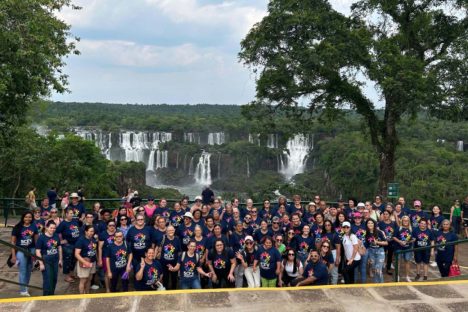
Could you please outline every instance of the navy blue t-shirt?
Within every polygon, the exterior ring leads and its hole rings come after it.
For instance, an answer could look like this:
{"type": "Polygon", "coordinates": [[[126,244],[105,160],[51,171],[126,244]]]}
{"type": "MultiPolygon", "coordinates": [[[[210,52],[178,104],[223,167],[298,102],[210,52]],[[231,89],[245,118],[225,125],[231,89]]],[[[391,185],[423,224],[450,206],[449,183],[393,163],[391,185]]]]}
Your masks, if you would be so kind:
{"type": "MultiPolygon", "coordinates": [[[[443,246],[437,247],[437,250],[436,261],[448,262],[452,262],[453,261],[454,253],[455,249],[453,244],[448,246],[443,246]]],[[[445,233],[441,231],[440,231],[436,233],[435,244],[444,244],[449,242],[453,242],[458,240],[458,238],[456,234],[452,232],[449,232],[445,233]]]]}
{"type": "Polygon", "coordinates": [[[52,190],[48,190],[47,195],[47,196],[49,200],[49,205],[53,206],[55,203],[56,205],[57,195],[56,191],[55,191],[51,189],[52,190]]]}
{"type": "Polygon", "coordinates": [[[422,211],[412,211],[409,216],[410,216],[411,224],[413,228],[418,228],[419,226],[419,222],[421,218],[425,218],[427,221],[429,218],[426,212],[422,211]]]}
{"type": "Polygon", "coordinates": [[[281,256],[279,252],[276,248],[270,248],[267,250],[262,246],[257,250],[256,260],[258,260],[258,266],[260,269],[260,273],[261,277],[268,279],[273,279],[277,277],[276,272],[277,266],[277,262],[281,262],[281,256]]]}
{"type": "Polygon", "coordinates": [[[190,241],[192,237],[193,239],[195,224],[193,223],[191,223],[191,225],[187,227],[185,224],[181,224],[178,228],[177,234],[179,238],[180,238],[183,245],[186,246],[190,241]]]}
{"type": "Polygon", "coordinates": [[[378,223],[378,228],[385,233],[385,235],[387,239],[387,241],[392,242],[395,234],[396,230],[397,227],[395,222],[386,223],[382,221],[378,223]]]}
{"type": "MultiPolygon", "coordinates": [[[[158,281],[163,273],[163,269],[161,264],[157,260],[153,260],[152,264],[145,263],[142,280],[138,281],[135,278],[135,290],[139,291],[150,290],[154,289],[152,286],[158,281]]],[[[141,261],[138,261],[134,269],[135,275],[140,269],[141,261]]]]}
{"type": "Polygon", "coordinates": [[[110,266],[111,272],[115,271],[116,270],[120,270],[126,268],[131,253],[131,249],[127,244],[123,243],[119,246],[118,247],[115,243],[110,245],[109,245],[107,249],[106,250],[105,257],[109,258],[110,262],[110,266]]]}
{"type": "Polygon", "coordinates": [[[74,205],[71,203],[69,204],[66,210],[70,210],[70,208],[73,212],[73,218],[76,219],[80,219],[83,213],[84,215],[85,211],[86,213],[84,205],[80,202],[76,205],[74,205]]]}
{"type": "Polygon", "coordinates": [[[186,252],[184,257],[179,260],[180,267],[179,274],[179,275],[182,280],[186,280],[190,281],[195,279],[198,278],[198,273],[197,269],[199,266],[200,268],[199,257],[197,261],[197,256],[195,253],[191,258],[186,252]]]}
{"type": "Polygon", "coordinates": [[[341,243],[339,236],[336,232],[332,232],[330,233],[322,233],[322,243],[325,241],[329,241],[330,245],[330,250],[334,250],[336,249],[336,245],[341,243]]]}
{"type": "Polygon", "coordinates": [[[310,236],[305,238],[301,235],[297,235],[295,238],[296,251],[299,253],[304,255],[309,253],[309,251],[315,249],[315,238],[310,236]]]}
{"type": "Polygon", "coordinates": [[[269,230],[268,229],[266,233],[261,233],[263,232],[259,229],[253,233],[253,237],[256,242],[258,243],[262,243],[263,238],[268,237],[266,236],[272,237],[272,232],[269,230]]]}
{"type": "Polygon", "coordinates": [[[75,249],[80,249],[80,256],[84,258],[89,258],[91,263],[96,261],[97,253],[97,243],[95,239],[93,238],[89,239],[84,236],[83,236],[78,239],[78,240],[75,245],[75,249]]]}
{"type": "Polygon", "coordinates": [[[43,232],[44,227],[45,229],[45,221],[41,218],[39,219],[35,219],[34,218],[33,223],[36,227],[38,231],[38,232],[40,236],[43,232]]]}
{"type": "Polygon", "coordinates": [[[165,234],[165,232],[160,231],[160,230],[153,227],[151,227],[151,242],[157,246],[159,246],[160,245],[165,234]]]}
{"type": "Polygon", "coordinates": [[[329,266],[327,265],[334,264],[334,260],[333,255],[331,252],[329,254],[328,252],[325,256],[321,256],[321,260],[323,264],[327,267],[329,266]]]}
{"type": "Polygon", "coordinates": [[[329,279],[327,267],[320,261],[316,262],[318,263],[308,262],[304,269],[303,276],[304,278],[315,277],[316,279],[313,284],[314,285],[327,285],[328,283],[328,277],[329,279]]]}
{"type": "Polygon", "coordinates": [[[56,233],[61,235],[62,239],[67,240],[67,241],[69,245],[73,245],[76,243],[80,236],[80,229],[78,223],[79,222],[75,220],[69,221],[63,220],[59,225],[57,228],[56,233]]]}
{"type": "Polygon", "coordinates": [[[395,245],[399,248],[398,249],[406,250],[404,249],[410,249],[411,247],[410,241],[413,239],[412,232],[409,228],[398,228],[400,229],[396,229],[394,236],[396,238],[401,241],[402,241],[406,242],[406,246],[402,246],[402,245],[398,243],[395,245]]]}
{"type": "Polygon", "coordinates": [[[139,259],[145,256],[145,252],[151,247],[151,230],[148,226],[144,226],[142,229],[138,229],[135,227],[131,227],[128,231],[126,236],[126,240],[128,244],[131,249],[135,259],[139,259]]]}
{"type": "Polygon", "coordinates": [[[378,245],[377,242],[382,242],[386,241],[386,238],[384,233],[382,232],[384,231],[376,230],[377,232],[377,237],[373,237],[375,236],[370,233],[367,233],[365,238],[364,245],[367,248],[377,249],[383,247],[383,246],[378,245]]]}
{"type": "Polygon", "coordinates": [[[440,215],[436,217],[435,216],[431,216],[430,219],[431,227],[433,231],[438,231],[441,224],[444,219],[445,219],[444,216],[440,215]]]}
{"type": "Polygon", "coordinates": [[[176,210],[171,211],[169,220],[171,225],[176,229],[183,223],[183,217],[185,213],[185,211],[181,210],[177,212],[176,210]]]}
{"type": "Polygon", "coordinates": [[[428,229],[422,231],[418,228],[415,228],[412,233],[412,235],[415,240],[414,244],[414,248],[421,247],[429,246],[431,245],[431,241],[434,241],[434,236],[432,231],[428,229]]]}
{"type": "Polygon", "coordinates": [[[195,237],[194,240],[196,243],[196,252],[199,256],[199,259],[203,259],[203,258],[205,254],[207,249],[206,250],[206,245],[207,239],[205,238],[203,238],[199,241],[195,240],[197,239],[195,237]]]}
{"type": "MultiPolygon", "coordinates": [[[[212,250],[214,247],[215,242],[217,238],[218,237],[212,236],[208,238],[207,239],[206,243],[206,247],[208,250],[212,250]]],[[[221,238],[224,243],[225,247],[226,248],[230,247],[230,243],[228,239],[225,235],[221,235],[221,238]]]]}
{"type": "Polygon", "coordinates": [[[163,207],[160,207],[156,208],[153,214],[153,216],[159,215],[165,217],[166,219],[169,218],[171,213],[168,207],[162,208],[163,207]]]}
{"type": "Polygon", "coordinates": [[[244,243],[245,233],[242,233],[240,234],[236,232],[233,232],[230,237],[230,245],[232,248],[234,252],[241,251],[245,248],[244,243]]]}
{"type": "Polygon", "coordinates": [[[174,237],[172,240],[170,239],[166,236],[164,243],[162,247],[161,256],[161,262],[164,267],[169,264],[173,265],[174,267],[177,263],[179,258],[179,254],[182,250],[181,249],[181,245],[180,241],[178,237],[174,237]]]}
{"type": "Polygon", "coordinates": [[[235,256],[231,249],[227,249],[224,253],[219,254],[216,252],[210,252],[208,255],[208,260],[211,261],[213,267],[216,273],[216,274],[220,274],[223,275],[228,274],[231,267],[231,259],[235,259],[235,256]]]}
{"type": "Polygon", "coordinates": [[[46,234],[42,235],[39,236],[37,241],[36,244],[36,251],[38,248],[41,252],[41,256],[45,259],[47,260],[58,261],[59,259],[59,252],[60,240],[58,235],[54,233],[55,234],[51,237],[47,236],[46,234]]]}
{"type": "Polygon", "coordinates": [[[30,248],[34,248],[35,245],[34,238],[38,233],[38,230],[35,224],[31,223],[28,227],[23,225],[21,227],[17,228],[13,228],[12,232],[12,236],[16,237],[16,243],[15,245],[29,249],[30,248]]]}

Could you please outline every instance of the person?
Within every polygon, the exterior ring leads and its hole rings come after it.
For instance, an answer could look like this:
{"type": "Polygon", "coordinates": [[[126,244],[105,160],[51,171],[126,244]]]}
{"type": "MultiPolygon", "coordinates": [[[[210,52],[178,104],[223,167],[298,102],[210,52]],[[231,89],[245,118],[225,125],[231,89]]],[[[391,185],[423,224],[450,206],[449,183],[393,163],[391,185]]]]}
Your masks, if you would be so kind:
{"type": "Polygon", "coordinates": [[[201,194],[202,198],[202,203],[206,205],[214,203],[213,202],[215,197],[214,193],[210,188],[209,186],[206,186],[204,190],[203,190],[201,194]]]}
{"type": "Polygon", "coordinates": [[[351,225],[348,221],[344,221],[342,227],[345,233],[342,240],[345,259],[345,265],[343,270],[343,274],[344,278],[346,284],[354,284],[355,280],[354,275],[355,268],[360,266],[361,260],[361,256],[358,251],[359,241],[356,235],[352,233],[351,229],[351,225]]]}
{"type": "MultiPolygon", "coordinates": [[[[340,265],[341,261],[341,240],[340,236],[336,231],[331,221],[326,219],[324,222],[324,228],[322,233],[322,237],[317,246],[319,251],[323,248],[323,244],[326,242],[330,252],[333,258],[334,265],[331,269],[331,284],[336,285],[338,282],[339,273],[338,269],[340,265]]],[[[344,230],[342,229],[342,225],[345,221],[340,224],[340,234],[342,230],[344,236],[344,230]]],[[[345,216],[344,214],[341,215],[345,216]]]]}
{"type": "Polygon", "coordinates": [[[67,190],[63,195],[61,201],[60,207],[62,212],[62,217],[63,219],[64,215],[63,213],[68,205],[69,205],[69,196],[70,194],[67,190]]]}
{"type": "Polygon", "coordinates": [[[464,237],[467,238],[468,238],[468,196],[466,196],[461,206],[462,211],[461,212],[461,218],[463,222],[464,232],[464,237]]]}
{"type": "Polygon", "coordinates": [[[301,196],[296,194],[296,195],[293,196],[293,203],[290,205],[289,206],[287,210],[290,215],[297,213],[301,219],[304,213],[304,208],[301,203],[301,196]]]}
{"type": "Polygon", "coordinates": [[[85,228],[84,235],[79,238],[75,245],[75,253],[74,255],[78,262],[77,269],[77,274],[80,279],[79,286],[79,290],[80,294],[85,294],[89,293],[90,288],[93,274],[97,273],[96,272],[97,248],[97,242],[94,236],[95,233],[93,225],[87,225],[85,228]]]}
{"type": "Polygon", "coordinates": [[[56,208],[56,201],[61,199],[58,196],[56,187],[52,186],[47,192],[47,196],[49,200],[49,203],[52,208],[56,208]]]}
{"type": "Polygon", "coordinates": [[[331,247],[332,244],[328,241],[324,241],[321,245],[319,249],[319,253],[322,261],[328,269],[329,274],[331,278],[332,283],[333,282],[333,278],[332,271],[334,270],[335,266],[335,260],[334,260],[332,252],[330,251],[331,247]]]}
{"type": "Polygon", "coordinates": [[[257,250],[255,242],[252,236],[246,236],[244,240],[245,247],[240,253],[241,257],[237,256],[241,263],[244,268],[244,275],[247,281],[248,288],[256,288],[260,287],[260,271],[257,269],[254,270],[254,263],[256,255],[257,250]]]}
{"type": "Polygon", "coordinates": [[[37,207],[32,210],[33,216],[33,223],[36,227],[38,229],[38,233],[41,234],[44,232],[45,227],[45,223],[44,219],[41,218],[41,212],[39,207],[37,207]]]}
{"type": "Polygon", "coordinates": [[[302,232],[300,235],[296,235],[295,240],[295,251],[297,252],[297,256],[300,261],[304,266],[310,250],[315,248],[315,239],[310,233],[310,226],[305,224],[302,228],[302,232]]]}
{"type": "Polygon", "coordinates": [[[107,222],[107,229],[98,234],[98,253],[97,264],[98,268],[102,268],[98,272],[100,276],[101,283],[104,282],[106,290],[106,292],[110,292],[110,282],[106,273],[108,269],[106,265],[107,263],[105,259],[105,254],[108,246],[114,242],[116,230],[116,222],[112,219],[107,222]]]}
{"type": "Polygon", "coordinates": [[[137,216],[135,223],[128,231],[126,238],[127,243],[132,252],[134,261],[133,265],[134,267],[139,263],[140,259],[144,257],[146,250],[152,247],[151,237],[152,235],[150,227],[145,225],[145,218],[142,216],[137,216]]]}
{"type": "Polygon", "coordinates": [[[458,241],[457,235],[451,230],[451,226],[450,221],[445,219],[441,224],[440,231],[437,232],[435,240],[436,245],[443,245],[436,248],[437,249],[436,261],[441,277],[447,277],[449,274],[450,266],[457,263],[458,255],[458,245],[453,245],[445,246],[446,243],[458,241]]]}
{"type": "Polygon", "coordinates": [[[327,268],[320,259],[320,253],[316,250],[311,250],[309,256],[309,260],[308,260],[304,270],[302,278],[297,278],[291,282],[291,285],[299,286],[316,285],[328,285],[328,272],[327,268]]]}
{"type": "Polygon", "coordinates": [[[149,195],[147,199],[147,204],[142,208],[144,208],[145,216],[147,220],[151,220],[153,217],[153,215],[157,208],[157,206],[154,202],[154,197],[151,195],[149,195]]]}
{"type": "Polygon", "coordinates": [[[62,247],[64,264],[63,262],[63,273],[65,276],[65,281],[71,283],[75,282],[74,273],[76,263],[75,250],[75,245],[78,240],[80,236],[80,228],[77,220],[73,219],[74,213],[72,209],[67,209],[65,216],[65,218],[57,228],[56,231],[60,239],[60,243],[62,247]]]}
{"type": "Polygon", "coordinates": [[[268,200],[264,200],[262,209],[259,212],[261,219],[264,219],[268,221],[272,221],[271,220],[275,214],[275,210],[271,207],[271,202],[268,200]]]}
{"type": "Polygon", "coordinates": [[[49,221],[45,227],[45,233],[39,236],[36,243],[36,256],[44,260],[39,260],[40,270],[42,271],[43,281],[43,295],[45,296],[54,295],[57,283],[59,266],[62,266],[62,250],[59,237],[55,232],[56,230],[56,225],[53,221],[49,221]]]}
{"type": "Polygon", "coordinates": [[[180,289],[201,289],[200,279],[200,275],[206,277],[210,278],[212,273],[207,273],[203,270],[201,266],[199,254],[196,253],[196,243],[193,239],[187,246],[187,251],[183,252],[177,264],[174,268],[174,270],[179,272],[179,281],[180,289]]]}
{"type": "Polygon", "coordinates": [[[120,216],[118,220],[118,225],[117,230],[123,233],[124,237],[125,238],[126,238],[128,231],[132,225],[128,225],[129,223],[129,217],[127,216],[120,216]]]}
{"type": "Polygon", "coordinates": [[[54,221],[57,225],[57,226],[61,226],[60,225],[62,221],[62,217],[61,219],[58,213],[58,209],[54,207],[50,210],[49,220],[50,220],[54,221]]]}
{"type": "Polygon", "coordinates": [[[284,239],[282,234],[277,234],[272,238],[274,238],[275,246],[275,247],[279,252],[282,257],[284,257],[285,253],[287,249],[286,245],[284,243],[284,239]]]}
{"type": "Polygon", "coordinates": [[[183,217],[186,211],[183,210],[180,202],[175,202],[177,203],[174,203],[172,211],[171,211],[169,219],[169,223],[177,230],[179,226],[182,222],[183,221],[183,217]]]}
{"type": "Polygon", "coordinates": [[[273,234],[270,229],[269,229],[267,220],[261,220],[260,224],[260,228],[254,231],[253,236],[253,237],[256,242],[261,244],[263,241],[264,237],[268,236],[272,238],[273,234]]]}
{"type": "Polygon", "coordinates": [[[260,269],[261,283],[261,287],[276,287],[278,277],[281,271],[281,256],[279,252],[276,248],[273,248],[273,242],[271,237],[265,237],[263,245],[259,248],[254,264],[254,270],[256,270],[258,265],[260,269]]]}
{"type": "Polygon", "coordinates": [[[127,292],[129,283],[129,275],[131,271],[131,265],[133,256],[132,251],[125,241],[125,236],[123,232],[119,230],[117,230],[114,236],[114,243],[110,245],[106,250],[105,258],[107,263],[106,262],[106,267],[109,268],[107,275],[110,282],[110,288],[111,292],[118,292],[117,286],[120,279],[121,281],[122,291],[127,292]]]}
{"type": "Polygon", "coordinates": [[[427,220],[429,219],[429,217],[426,212],[422,210],[422,204],[420,200],[415,200],[413,204],[414,208],[414,210],[409,214],[411,221],[412,228],[415,229],[419,226],[419,222],[421,218],[423,218],[427,220]]]}
{"type": "Polygon", "coordinates": [[[178,230],[178,236],[182,241],[182,246],[185,251],[187,243],[193,238],[193,236],[195,225],[193,222],[193,216],[191,212],[186,212],[184,215],[183,220],[183,224],[179,225],[178,230]]]}
{"type": "Polygon", "coordinates": [[[178,273],[175,268],[179,260],[179,255],[182,251],[180,238],[175,236],[175,231],[174,227],[170,225],[166,230],[166,235],[164,236],[160,245],[161,263],[164,275],[163,279],[163,283],[166,289],[170,290],[177,289],[178,273]]]}
{"type": "Polygon", "coordinates": [[[317,210],[315,202],[310,202],[307,206],[306,212],[304,213],[303,218],[302,217],[304,223],[307,224],[311,225],[313,224],[315,220],[314,216],[317,210]]]}
{"type": "Polygon", "coordinates": [[[371,266],[371,270],[373,273],[373,283],[384,283],[383,273],[382,272],[385,259],[385,252],[383,247],[388,245],[387,240],[383,231],[379,230],[377,226],[377,222],[372,218],[366,221],[366,235],[364,245],[368,251],[368,258],[370,262],[371,266]]]}
{"type": "Polygon", "coordinates": [[[134,268],[135,276],[135,280],[134,287],[136,291],[141,291],[154,290],[158,289],[158,285],[162,282],[164,276],[163,269],[160,263],[155,258],[155,250],[152,248],[150,248],[145,251],[145,257],[138,262],[134,268]]]}
{"type": "Polygon", "coordinates": [[[441,213],[441,210],[439,206],[438,205],[434,205],[431,213],[429,226],[432,230],[433,232],[437,232],[439,229],[441,224],[444,219],[444,217],[441,213]]]}
{"type": "MultiPolygon", "coordinates": [[[[401,225],[395,232],[393,239],[397,244],[396,248],[402,251],[407,250],[411,248],[411,244],[414,240],[412,234],[411,220],[409,216],[403,216],[401,219],[401,225]]],[[[404,262],[406,277],[406,282],[411,282],[409,275],[410,267],[410,263],[412,256],[410,252],[400,252],[400,257],[404,262]]]]}
{"type": "MultiPolygon", "coordinates": [[[[433,233],[427,226],[427,219],[421,218],[419,221],[419,227],[413,230],[412,236],[414,237],[414,248],[425,247],[430,245],[434,246],[434,237],[433,233]]],[[[428,266],[430,258],[434,256],[434,249],[429,249],[414,251],[414,257],[416,264],[417,273],[415,277],[415,281],[418,281],[421,277],[421,267],[423,270],[423,280],[427,280],[428,270],[428,266]]]]}
{"type": "Polygon", "coordinates": [[[76,221],[82,222],[84,218],[85,212],[85,208],[82,202],[80,202],[81,199],[78,193],[73,193],[70,195],[71,203],[70,202],[67,208],[67,209],[71,209],[73,212],[73,219],[78,220],[76,221]]]}
{"type": "Polygon", "coordinates": [[[32,270],[32,259],[31,254],[35,255],[35,242],[38,237],[38,230],[33,221],[34,217],[32,211],[28,211],[23,213],[19,222],[14,227],[11,234],[11,244],[21,248],[16,251],[14,247],[11,250],[11,263],[18,263],[19,271],[20,295],[28,297],[30,296],[27,285],[29,284],[32,270]]]}
{"type": "Polygon", "coordinates": [[[462,219],[463,219],[461,207],[460,202],[458,199],[456,199],[450,210],[450,222],[451,222],[454,233],[458,235],[460,231],[460,227],[462,219]]]}
{"type": "Polygon", "coordinates": [[[281,287],[285,286],[287,287],[291,286],[291,282],[295,279],[303,274],[303,264],[299,258],[298,259],[297,254],[294,250],[290,249],[286,252],[287,258],[281,262],[281,267],[278,282],[278,286],[281,287]]]}
{"type": "Polygon", "coordinates": [[[156,216],[161,216],[167,219],[170,217],[170,209],[169,209],[167,200],[165,198],[161,198],[157,207],[154,212],[153,217],[156,216]]]}
{"type": "Polygon", "coordinates": [[[141,199],[137,190],[135,190],[132,197],[129,201],[133,208],[142,206],[141,205],[142,199],[141,199]]]}
{"type": "Polygon", "coordinates": [[[385,235],[388,245],[383,247],[386,254],[386,271],[388,275],[392,275],[391,269],[392,269],[393,256],[395,248],[395,243],[393,239],[397,226],[395,222],[391,220],[391,213],[386,209],[382,214],[382,221],[379,222],[378,225],[379,230],[383,231],[385,235]]]}
{"type": "Polygon", "coordinates": [[[46,197],[42,199],[40,207],[41,212],[41,216],[44,220],[48,220],[50,215],[50,212],[52,208],[49,204],[49,199],[46,197]]]}
{"type": "Polygon", "coordinates": [[[36,190],[35,186],[34,188],[33,186],[27,194],[25,198],[26,205],[27,203],[29,208],[29,209],[33,210],[31,209],[37,208],[36,197],[36,193],[35,195],[36,190]]]}
{"type": "Polygon", "coordinates": [[[210,270],[213,286],[213,288],[231,288],[235,281],[234,272],[236,265],[236,259],[234,254],[231,249],[226,247],[225,242],[222,238],[217,238],[214,242],[214,247],[208,255],[208,266],[210,270]]]}

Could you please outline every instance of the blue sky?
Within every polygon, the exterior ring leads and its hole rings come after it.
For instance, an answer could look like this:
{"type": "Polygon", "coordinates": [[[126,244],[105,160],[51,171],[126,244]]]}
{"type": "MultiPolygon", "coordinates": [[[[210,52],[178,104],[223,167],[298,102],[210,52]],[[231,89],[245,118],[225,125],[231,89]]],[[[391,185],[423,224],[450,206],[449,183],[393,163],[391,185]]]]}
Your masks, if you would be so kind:
{"type": "MultiPolygon", "coordinates": [[[[266,14],[268,0],[237,0],[233,1],[219,0],[74,0],[73,3],[82,7],[80,11],[65,10],[58,15],[71,25],[73,34],[81,38],[78,45],[81,55],[68,57],[65,71],[69,76],[71,94],[53,94],[52,100],[64,101],[155,104],[159,103],[180,104],[191,103],[244,104],[253,100],[255,96],[255,75],[237,61],[237,55],[240,49],[240,42],[254,23],[259,22],[266,14]]],[[[331,0],[332,5],[341,12],[347,14],[353,0],[331,0]]]]}

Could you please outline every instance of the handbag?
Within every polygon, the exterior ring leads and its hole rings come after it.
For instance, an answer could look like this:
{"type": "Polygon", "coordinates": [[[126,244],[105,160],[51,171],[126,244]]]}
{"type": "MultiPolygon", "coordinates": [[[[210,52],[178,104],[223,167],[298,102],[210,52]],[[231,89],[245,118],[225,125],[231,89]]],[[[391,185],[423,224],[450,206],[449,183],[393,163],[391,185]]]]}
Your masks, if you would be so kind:
{"type": "Polygon", "coordinates": [[[158,250],[155,256],[156,259],[159,260],[161,258],[162,250],[163,247],[165,242],[166,235],[164,235],[161,243],[159,246],[158,250]]]}
{"type": "Polygon", "coordinates": [[[460,276],[461,274],[460,268],[458,264],[459,263],[453,263],[450,267],[448,276],[451,277],[460,276]]]}
{"type": "MultiPolygon", "coordinates": [[[[91,268],[92,266],[90,267],[80,262],[79,265],[81,268],[91,268]]],[[[92,262],[91,261],[90,259],[85,257],[86,258],[82,258],[88,262],[92,262]]]]}
{"type": "Polygon", "coordinates": [[[363,241],[360,241],[358,249],[358,253],[362,256],[366,254],[367,250],[363,243],[361,242],[363,241]]]}

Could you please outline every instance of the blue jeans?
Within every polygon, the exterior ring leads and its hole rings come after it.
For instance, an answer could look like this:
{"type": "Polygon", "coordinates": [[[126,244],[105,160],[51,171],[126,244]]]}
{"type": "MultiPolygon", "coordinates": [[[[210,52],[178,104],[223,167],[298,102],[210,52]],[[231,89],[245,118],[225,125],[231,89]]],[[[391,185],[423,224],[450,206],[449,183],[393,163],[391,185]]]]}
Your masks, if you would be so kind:
{"type": "Polygon", "coordinates": [[[44,262],[45,269],[42,273],[43,279],[43,295],[45,296],[54,295],[58,277],[58,259],[54,260],[53,260],[49,258],[45,258],[43,259],[47,262],[45,264],[44,262]]]}
{"type": "MultiPolygon", "coordinates": [[[[22,284],[26,284],[20,286],[20,291],[23,292],[27,292],[28,290],[27,285],[29,284],[32,270],[32,260],[31,256],[26,256],[23,252],[19,251],[16,253],[16,257],[19,264],[19,283],[22,284]]],[[[34,254],[34,249],[30,249],[29,251],[34,254]]]]}
{"type": "Polygon", "coordinates": [[[370,248],[368,251],[368,260],[369,258],[371,264],[371,268],[374,272],[374,276],[373,281],[375,283],[383,283],[384,281],[383,276],[383,272],[382,272],[385,260],[385,252],[383,247],[379,247],[381,248],[370,248]]]}
{"type": "Polygon", "coordinates": [[[369,254],[369,250],[366,250],[366,253],[363,255],[361,255],[361,258],[359,266],[356,267],[354,272],[355,280],[357,279],[358,273],[360,273],[360,280],[363,284],[367,282],[367,266],[369,254]]]}
{"type": "Polygon", "coordinates": [[[182,289],[201,289],[201,286],[199,278],[197,277],[198,278],[188,279],[180,278],[179,285],[181,290],[182,289]]]}

